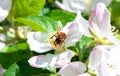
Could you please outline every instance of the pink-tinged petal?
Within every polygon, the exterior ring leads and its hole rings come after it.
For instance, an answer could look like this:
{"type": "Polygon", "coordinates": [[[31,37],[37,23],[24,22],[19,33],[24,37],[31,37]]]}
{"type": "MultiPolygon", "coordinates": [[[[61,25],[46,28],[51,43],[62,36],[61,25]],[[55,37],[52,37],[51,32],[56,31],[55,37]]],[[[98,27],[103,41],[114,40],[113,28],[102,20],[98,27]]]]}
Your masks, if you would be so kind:
{"type": "Polygon", "coordinates": [[[107,60],[110,55],[110,48],[111,47],[102,45],[99,45],[95,46],[90,54],[89,59],[88,67],[92,70],[97,71],[97,69],[95,68],[97,68],[102,64],[104,64],[106,60],[107,60]]]}
{"type": "Polygon", "coordinates": [[[32,67],[41,68],[50,66],[50,62],[51,62],[54,56],[55,55],[49,54],[45,55],[34,56],[28,60],[29,63],[32,67]]]}
{"type": "Polygon", "coordinates": [[[49,37],[48,33],[40,32],[29,32],[27,35],[27,43],[29,44],[30,48],[30,50],[40,53],[46,52],[52,49],[52,48],[51,44],[46,41],[47,37],[48,39],[49,37]]]}
{"type": "Polygon", "coordinates": [[[62,9],[66,11],[77,13],[78,10],[83,11],[85,11],[87,9],[87,5],[84,0],[63,0],[63,2],[61,4],[59,1],[55,1],[56,5],[60,7],[62,9]]]}
{"type": "Polygon", "coordinates": [[[48,66],[53,67],[59,68],[69,63],[71,59],[74,55],[74,52],[73,52],[69,50],[67,51],[57,55],[50,54],[44,55],[35,56],[31,58],[28,60],[29,64],[33,67],[39,68],[48,67],[48,66]]]}
{"type": "Polygon", "coordinates": [[[54,67],[58,67],[58,68],[62,67],[67,64],[70,63],[71,59],[75,54],[73,51],[69,50],[66,51],[58,55],[56,55],[56,59],[57,58],[55,65],[54,63],[54,67]]]}
{"type": "Polygon", "coordinates": [[[58,73],[58,75],[67,76],[77,76],[84,73],[86,70],[86,65],[84,63],[80,62],[73,62],[69,64],[62,67],[58,73]]]}
{"type": "Polygon", "coordinates": [[[2,22],[8,15],[10,11],[12,3],[12,0],[0,0],[0,22],[2,22]]]}
{"type": "Polygon", "coordinates": [[[2,68],[1,64],[0,67],[0,76],[4,76],[3,75],[6,70],[2,68]]]}
{"type": "Polygon", "coordinates": [[[106,4],[100,3],[98,3],[96,7],[92,12],[89,19],[90,27],[91,25],[92,30],[96,30],[97,32],[97,30],[99,31],[104,35],[106,35],[110,33],[111,31],[110,17],[111,16],[109,11],[107,9],[105,5],[106,4]],[[94,29],[94,27],[98,27],[99,29],[100,30],[96,29],[94,29]]]}

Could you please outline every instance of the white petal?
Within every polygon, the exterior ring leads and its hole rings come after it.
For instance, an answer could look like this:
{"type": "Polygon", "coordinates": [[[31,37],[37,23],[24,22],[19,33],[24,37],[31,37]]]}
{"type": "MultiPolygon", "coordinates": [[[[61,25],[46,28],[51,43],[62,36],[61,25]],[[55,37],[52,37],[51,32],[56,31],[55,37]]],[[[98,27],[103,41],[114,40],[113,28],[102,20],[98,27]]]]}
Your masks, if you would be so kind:
{"type": "MultiPolygon", "coordinates": [[[[93,10],[89,20],[91,26],[94,32],[95,29],[96,31],[99,30],[97,31],[102,33],[101,34],[105,36],[106,35],[110,33],[111,33],[111,29],[110,18],[110,13],[107,9],[105,5],[102,3],[98,3],[96,8],[93,10]],[[100,28],[98,29],[94,28],[96,27],[100,28]]],[[[99,33],[97,33],[95,34],[99,35],[99,33]]]]}
{"type": "MultiPolygon", "coordinates": [[[[83,21],[80,15],[77,15],[76,19],[72,22],[67,23],[63,28],[63,29],[60,30],[63,32],[67,35],[67,39],[65,40],[65,43],[67,47],[70,46],[74,45],[76,42],[79,41],[82,36],[82,33],[84,34],[84,33],[86,33],[87,30],[87,33],[88,33],[88,28],[87,28],[87,25],[85,27],[84,24],[86,24],[86,23],[84,23],[84,20],[83,21]],[[78,18],[80,18],[78,19],[78,18]],[[81,32],[83,32],[81,33],[81,32]],[[83,23],[83,24],[82,24],[83,23]],[[85,30],[85,31],[84,31],[85,30]]],[[[79,13],[80,14],[80,13],[79,13]]]]}
{"type": "Polygon", "coordinates": [[[92,37],[89,32],[89,26],[90,28],[89,22],[85,19],[83,19],[85,18],[81,16],[81,12],[79,11],[77,12],[77,16],[75,20],[75,21],[79,27],[79,31],[84,35],[90,37],[92,37]]]}
{"type": "Polygon", "coordinates": [[[86,73],[78,75],[79,76],[92,76],[88,73],[86,73]]]}
{"type": "Polygon", "coordinates": [[[28,60],[29,63],[32,67],[41,68],[50,66],[50,62],[51,62],[53,57],[55,56],[51,54],[46,54],[48,55],[44,55],[34,56],[28,60]]]}
{"type": "Polygon", "coordinates": [[[120,45],[120,40],[119,40],[114,36],[110,34],[106,36],[108,40],[117,45],[120,45]]]}
{"type": "Polygon", "coordinates": [[[103,63],[101,64],[97,67],[97,72],[98,70],[97,76],[119,76],[120,74],[119,70],[120,72],[120,67],[119,69],[120,65],[120,58],[119,60],[120,56],[120,50],[119,52],[120,46],[111,45],[113,46],[109,46],[111,47],[110,51],[110,55],[108,59],[103,63]]]}
{"type": "Polygon", "coordinates": [[[31,50],[36,51],[34,52],[42,53],[48,51],[52,49],[52,47],[50,43],[46,42],[46,39],[50,37],[49,36],[48,33],[40,32],[29,32],[27,35],[27,42],[29,45],[31,50]]]}
{"type": "Polygon", "coordinates": [[[66,10],[65,6],[57,0],[55,2],[55,4],[63,10],[66,10]]]}
{"type": "Polygon", "coordinates": [[[63,0],[63,2],[61,3],[57,1],[55,2],[56,4],[57,5],[62,9],[66,11],[77,13],[78,10],[83,11],[85,11],[87,8],[87,6],[84,0],[63,0]]]}
{"type": "Polygon", "coordinates": [[[80,62],[73,62],[69,64],[64,66],[65,67],[62,67],[58,73],[59,75],[66,76],[78,76],[79,74],[83,74],[86,70],[86,65],[84,63],[80,62]]]}
{"type": "MultiPolygon", "coordinates": [[[[57,57],[56,62],[54,65],[54,67],[58,67],[58,68],[63,66],[67,64],[71,61],[71,59],[75,54],[73,51],[69,50],[66,51],[58,55],[56,55],[56,59],[57,57]]],[[[54,60],[53,59],[53,61],[54,61],[54,60]]],[[[52,64],[52,63],[51,62],[51,64],[52,64]]]]}
{"type": "Polygon", "coordinates": [[[71,59],[74,55],[74,52],[73,52],[69,50],[70,51],[67,51],[57,55],[50,54],[44,55],[35,56],[31,58],[28,60],[29,64],[33,67],[39,68],[48,67],[48,66],[53,67],[59,68],[69,63],[71,59]]]}
{"type": "Polygon", "coordinates": [[[8,14],[10,11],[12,3],[12,0],[0,0],[0,22],[2,22],[8,15],[8,14]]]}
{"type": "Polygon", "coordinates": [[[101,65],[99,64],[104,64],[106,60],[107,60],[110,55],[110,47],[109,46],[99,45],[97,46],[95,46],[90,54],[88,66],[91,70],[95,70],[96,72],[96,68],[97,68],[101,65]]]}
{"type": "Polygon", "coordinates": [[[69,47],[67,46],[72,46],[74,44],[78,41],[80,40],[78,39],[80,39],[82,35],[80,31],[79,33],[79,28],[77,24],[74,22],[71,22],[67,23],[67,24],[61,31],[65,33],[66,33],[67,37],[65,41],[66,46],[69,47]]]}
{"type": "Polygon", "coordinates": [[[93,62],[88,64],[91,64],[87,66],[91,69],[90,65],[92,65],[92,69],[94,67],[95,72],[97,76],[117,76],[118,75],[119,76],[120,74],[119,70],[120,70],[119,66],[120,68],[120,58],[119,60],[120,56],[120,50],[119,52],[120,46],[117,45],[107,46],[100,45],[100,46],[95,47],[92,52],[90,56],[92,58],[88,61],[92,61],[93,62]]]}

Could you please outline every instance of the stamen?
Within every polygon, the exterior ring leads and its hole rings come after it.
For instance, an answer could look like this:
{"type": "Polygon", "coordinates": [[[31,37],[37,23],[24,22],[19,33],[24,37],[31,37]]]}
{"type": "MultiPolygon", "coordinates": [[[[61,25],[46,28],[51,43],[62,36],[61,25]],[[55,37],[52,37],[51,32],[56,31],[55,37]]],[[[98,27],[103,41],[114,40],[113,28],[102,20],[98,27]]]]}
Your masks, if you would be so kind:
{"type": "Polygon", "coordinates": [[[119,31],[117,30],[115,26],[112,26],[111,30],[113,35],[116,36],[119,31]]]}
{"type": "Polygon", "coordinates": [[[108,63],[107,64],[108,68],[112,70],[116,70],[115,69],[114,65],[112,65],[108,63]]]}

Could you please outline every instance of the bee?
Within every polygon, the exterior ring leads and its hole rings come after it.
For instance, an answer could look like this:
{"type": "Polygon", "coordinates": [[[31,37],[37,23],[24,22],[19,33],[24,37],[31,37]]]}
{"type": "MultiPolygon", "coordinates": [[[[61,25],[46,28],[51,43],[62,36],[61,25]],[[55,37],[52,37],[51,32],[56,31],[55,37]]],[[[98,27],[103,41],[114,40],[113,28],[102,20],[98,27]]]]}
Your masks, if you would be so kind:
{"type": "Polygon", "coordinates": [[[58,28],[59,26],[58,30],[59,29],[51,38],[52,39],[54,39],[53,44],[56,46],[61,46],[64,42],[67,36],[65,33],[60,31],[60,29],[61,23],[58,23],[58,28]]]}
{"type": "Polygon", "coordinates": [[[57,45],[61,46],[64,42],[67,36],[66,35],[64,32],[57,31],[57,33],[50,38],[56,37],[54,39],[54,45],[57,46],[57,45]]]}

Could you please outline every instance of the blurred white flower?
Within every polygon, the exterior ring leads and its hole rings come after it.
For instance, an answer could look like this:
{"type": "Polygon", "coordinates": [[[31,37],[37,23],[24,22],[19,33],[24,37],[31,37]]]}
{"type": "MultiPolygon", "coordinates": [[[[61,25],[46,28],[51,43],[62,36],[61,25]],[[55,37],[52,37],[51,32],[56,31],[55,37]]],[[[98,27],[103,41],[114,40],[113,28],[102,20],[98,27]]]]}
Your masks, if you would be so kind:
{"type": "Polygon", "coordinates": [[[8,15],[10,11],[12,4],[12,0],[0,0],[0,22],[2,22],[8,15]]]}
{"type": "Polygon", "coordinates": [[[2,68],[1,64],[0,67],[0,76],[4,76],[3,75],[6,70],[2,68]]]}
{"type": "Polygon", "coordinates": [[[5,34],[0,34],[0,51],[7,45],[3,42],[6,41],[6,39],[5,34]],[[2,41],[2,42],[1,43],[1,41],[2,41]]]}
{"type": "Polygon", "coordinates": [[[67,64],[61,68],[59,72],[58,71],[58,75],[67,76],[92,76],[88,73],[84,73],[86,70],[87,69],[85,64],[81,62],[73,62],[69,64],[67,64]]]}
{"type": "Polygon", "coordinates": [[[120,67],[119,69],[120,65],[120,58],[119,60],[120,56],[120,50],[119,52],[120,46],[116,45],[109,46],[99,45],[95,47],[94,47],[90,55],[89,60],[88,66],[90,70],[91,70],[98,76],[120,76],[120,71],[119,73],[120,69],[120,67]]]}
{"type": "Polygon", "coordinates": [[[20,38],[25,39],[27,38],[27,33],[33,30],[29,27],[27,26],[18,26],[18,31],[17,31],[20,38]]]}
{"type": "MultiPolygon", "coordinates": [[[[68,24],[66,25],[60,30],[59,30],[56,32],[51,36],[47,33],[45,32],[29,32],[27,36],[28,41],[27,39],[27,41],[30,46],[30,48],[31,50],[39,53],[43,53],[49,51],[53,49],[55,49],[55,55],[51,54],[44,55],[44,56],[42,55],[33,57],[30,59],[29,60],[29,64],[34,67],[38,67],[37,68],[49,66],[54,67],[60,67],[70,62],[71,58],[74,56],[74,52],[70,50],[69,50],[65,48],[73,45],[80,39],[82,35],[80,31],[79,30],[79,26],[77,24],[76,18],[73,22],[66,23],[68,24]]],[[[59,23],[58,21],[58,27],[62,26],[61,25],[60,21],[59,23]]]]}
{"type": "Polygon", "coordinates": [[[58,0],[55,1],[55,2],[57,6],[66,11],[77,13],[78,10],[82,12],[89,13],[91,12],[92,8],[93,8],[98,4],[96,3],[102,2],[106,4],[107,5],[109,5],[110,4],[112,0],[63,0],[61,4],[58,0]]]}

